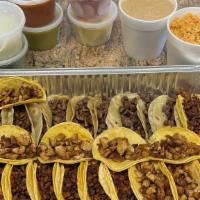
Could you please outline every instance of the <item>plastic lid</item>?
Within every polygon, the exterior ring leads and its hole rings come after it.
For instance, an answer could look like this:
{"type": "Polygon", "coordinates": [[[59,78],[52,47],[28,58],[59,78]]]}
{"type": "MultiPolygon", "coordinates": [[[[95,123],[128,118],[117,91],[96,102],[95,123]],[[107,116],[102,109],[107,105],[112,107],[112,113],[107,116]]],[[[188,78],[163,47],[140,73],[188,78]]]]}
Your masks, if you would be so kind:
{"type": "Polygon", "coordinates": [[[28,50],[28,42],[25,36],[23,34],[22,38],[23,36],[22,41],[23,39],[23,44],[22,48],[18,54],[13,57],[6,60],[0,61],[0,67],[6,66],[16,62],[20,60],[20,59],[24,57],[28,50]]]}
{"type": "Polygon", "coordinates": [[[6,10],[6,9],[11,11],[12,9],[12,13],[16,12],[19,16],[20,20],[19,24],[12,30],[8,32],[6,32],[0,35],[0,37],[1,39],[5,37],[9,37],[11,35],[16,33],[17,32],[22,30],[24,26],[25,22],[25,17],[24,13],[20,7],[12,3],[4,1],[0,1],[0,13],[2,9],[5,10],[6,10]]]}
{"type": "Polygon", "coordinates": [[[55,28],[58,26],[59,26],[63,19],[63,11],[61,7],[57,2],[56,4],[56,12],[54,20],[50,23],[48,25],[36,28],[28,27],[24,27],[24,32],[35,33],[45,32],[55,28]]]}
{"type": "Polygon", "coordinates": [[[32,5],[41,4],[50,0],[7,0],[9,1],[16,4],[21,5],[32,5]]]}
{"type": "Polygon", "coordinates": [[[73,16],[72,11],[71,5],[69,5],[67,10],[68,16],[71,22],[76,25],[83,28],[90,29],[98,29],[106,26],[112,23],[113,23],[116,18],[118,14],[118,10],[116,5],[112,0],[110,8],[109,16],[105,18],[105,19],[100,22],[87,22],[79,20],[73,16]]]}

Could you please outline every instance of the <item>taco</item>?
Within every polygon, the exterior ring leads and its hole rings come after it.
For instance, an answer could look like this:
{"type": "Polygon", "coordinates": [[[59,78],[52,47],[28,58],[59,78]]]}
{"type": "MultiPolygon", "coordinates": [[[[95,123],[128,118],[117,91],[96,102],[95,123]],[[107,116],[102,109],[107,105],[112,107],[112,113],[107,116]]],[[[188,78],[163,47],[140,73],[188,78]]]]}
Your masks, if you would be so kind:
{"type": "Polygon", "coordinates": [[[37,82],[19,77],[12,77],[8,78],[1,78],[0,81],[0,109],[6,108],[18,105],[30,103],[35,102],[35,103],[39,102],[43,102],[46,101],[46,95],[44,89],[37,82]]]}
{"type": "Polygon", "coordinates": [[[109,105],[110,101],[110,98],[105,95],[96,95],[93,100],[94,100],[94,103],[93,103],[95,115],[97,122],[97,131],[95,135],[94,134],[94,138],[108,128],[107,124],[106,123],[106,119],[108,112],[109,105]]]}
{"type": "Polygon", "coordinates": [[[33,176],[29,178],[29,181],[31,181],[33,186],[32,187],[32,191],[35,196],[34,199],[37,200],[55,200],[59,199],[56,192],[55,186],[57,180],[59,183],[59,177],[56,177],[57,166],[58,164],[57,163],[53,164],[54,163],[46,164],[42,164],[38,162],[35,162],[32,166],[32,174],[30,173],[28,174],[33,176]]]}
{"type": "Polygon", "coordinates": [[[54,125],[64,122],[66,122],[67,106],[69,101],[69,97],[68,96],[60,95],[52,95],[48,97],[48,104],[50,108],[52,115],[52,125],[54,125]]]}
{"type": "Polygon", "coordinates": [[[54,126],[49,129],[45,134],[42,139],[40,145],[39,143],[38,151],[39,159],[41,163],[46,163],[57,162],[65,164],[73,164],[78,163],[82,161],[91,159],[92,155],[92,149],[93,139],[91,135],[88,130],[84,128],[79,125],[72,122],[65,122],[54,126]]]}
{"type": "Polygon", "coordinates": [[[193,132],[183,128],[173,127],[165,127],[167,128],[162,128],[155,132],[150,138],[148,142],[149,142],[149,156],[154,160],[158,160],[173,164],[181,164],[189,162],[200,158],[200,139],[198,135],[197,135],[193,132]]]}
{"type": "Polygon", "coordinates": [[[186,128],[198,134],[200,134],[200,125],[199,127],[200,121],[200,95],[196,94],[182,93],[183,94],[179,95],[178,96],[176,104],[176,108],[178,116],[180,122],[182,127],[186,128]]]}
{"type": "Polygon", "coordinates": [[[148,139],[148,136],[146,126],[144,119],[145,117],[143,112],[145,105],[143,101],[141,99],[138,94],[134,93],[135,94],[131,94],[127,93],[128,94],[120,94],[112,98],[110,104],[108,111],[108,116],[107,114],[106,122],[109,128],[114,127],[125,127],[130,129],[136,132],[142,136],[143,138],[148,139]]]}
{"type": "Polygon", "coordinates": [[[176,185],[174,188],[178,194],[178,199],[183,200],[181,199],[186,199],[199,200],[200,198],[200,166],[198,161],[194,161],[186,164],[178,165],[167,164],[167,167],[171,174],[176,185]]]}
{"type": "Polygon", "coordinates": [[[131,167],[128,172],[128,174],[132,190],[137,198],[139,200],[158,200],[156,199],[163,200],[178,200],[178,196],[176,192],[175,190],[174,192],[175,184],[171,176],[157,163],[152,162],[148,161],[149,162],[143,162],[131,167]]]}
{"type": "Polygon", "coordinates": [[[145,161],[149,159],[147,155],[149,155],[148,150],[149,152],[149,148],[144,139],[139,135],[133,131],[129,129],[122,127],[117,127],[115,128],[111,128],[105,131],[95,139],[92,151],[94,159],[101,161],[107,165],[111,170],[118,172],[122,171],[126,169],[139,162],[145,161]]]}
{"type": "Polygon", "coordinates": [[[150,105],[149,108],[148,115],[152,130],[154,132],[159,129],[165,126],[176,126],[175,110],[176,98],[171,97],[167,95],[161,95],[153,100],[150,105]]]}
{"type": "Polygon", "coordinates": [[[7,181],[5,181],[5,189],[7,190],[5,199],[14,200],[29,200],[34,199],[33,193],[29,193],[28,186],[29,182],[27,178],[27,165],[14,165],[16,166],[11,165],[7,164],[9,165],[6,165],[6,170],[5,179],[7,179],[7,181]]]}
{"type": "Polygon", "coordinates": [[[15,165],[24,164],[31,160],[35,158],[36,154],[36,146],[30,134],[25,130],[17,126],[11,125],[2,125],[4,126],[0,126],[0,162],[3,163],[7,163],[15,165]]]}
{"type": "Polygon", "coordinates": [[[80,96],[75,96],[69,101],[67,111],[67,121],[72,121],[75,123],[79,124],[90,131],[90,132],[93,136],[96,134],[97,128],[97,121],[94,113],[93,106],[93,99],[92,97],[80,96]]]}

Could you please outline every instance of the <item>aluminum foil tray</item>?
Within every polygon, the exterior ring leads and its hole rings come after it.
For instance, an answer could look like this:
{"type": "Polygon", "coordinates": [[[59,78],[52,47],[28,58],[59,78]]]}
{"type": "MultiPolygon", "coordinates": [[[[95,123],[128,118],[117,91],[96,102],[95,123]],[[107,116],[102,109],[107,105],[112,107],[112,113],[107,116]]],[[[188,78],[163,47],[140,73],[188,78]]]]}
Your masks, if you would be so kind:
{"type": "Polygon", "coordinates": [[[117,93],[128,92],[137,92],[146,93],[150,91],[159,90],[163,93],[174,93],[181,90],[188,90],[192,92],[200,92],[200,66],[184,66],[180,67],[172,66],[161,66],[161,67],[125,68],[96,68],[92,69],[86,68],[57,69],[51,69],[19,70],[0,70],[0,77],[7,76],[21,76],[26,77],[37,80],[46,90],[48,94],[57,94],[78,95],[85,94],[89,95],[93,95],[101,93],[105,93],[111,96],[117,93]]]}

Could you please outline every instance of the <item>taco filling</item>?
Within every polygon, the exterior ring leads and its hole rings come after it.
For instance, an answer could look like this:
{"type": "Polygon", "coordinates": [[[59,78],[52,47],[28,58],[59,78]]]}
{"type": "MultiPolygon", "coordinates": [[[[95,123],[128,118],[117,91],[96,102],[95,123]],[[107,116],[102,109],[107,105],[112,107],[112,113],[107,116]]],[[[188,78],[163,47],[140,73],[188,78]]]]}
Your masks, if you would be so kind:
{"type": "Polygon", "coordinates": [[[53,184],[52,174],[53,168],[53,164],[40,164],[38,161],[36,176],[41,198],[43,200],[57,200],[56,196],[55,196],[53,184]]]}
{"type": "Polygon", "coordinates": [[[168,99],[165,106],[164,106],[162,110],[164,114],[165,114],[167,118],[164,123],[164,126],[174,126],[176,125],[174,113],[174,108],[176,103],[176,99],[174,98],[168,98],[168,99]]]}
{"type": "Polygon", "coordinates": [[[183,108],[187,118],[188,129],[192,130],[193,131],[198,134],[200,134],[200,99],[196,96],[195,96],[188,94],[185,93],[183,97],[184,97],[183,106],[183,108]]]}
{"type": "Polygon", "coordinates": [[[48,103],[50,108],[52,112],[52,125],[55,125],[66,121],[66,112],[67,108],[68,100],[67,98],[55,98],[51,99],[48,103]]]}
{"type": "MultiPolygon", "coordinates": [[[[2,176],[2,175],[5,165],[4,164],[0,164],[0,181],[2,176]]],[[[4,200],[3,191],[2,190],[1,183],[0,185],[0,200],[4,200]]]]}
{"type": "Polygon", "coordinates": [[[78,137],[78,135],[74,135],[73,137],[68,138],[63,134],[61,133],[56,136],[57,137],[51,138],[49,140],[49,145],[42,143],[39,145],[38,152],[40,157],[44,160],[52,160],[56,159],[69,160],[77,160],[83,158],[87,158],[92,156],[91,149],[92,151],[92,144],[91,142],[87,140],[83,140],[78,137]]]}
{"type": "Polygon", "coordinates": [[[19,126],[20,127],[28,131],[29,132],[31,132],[31,122],[29,118],[28,114],[24,105],[22,105],[14,107],[14,116],[13,125],[19,126]]]}
{"type": "Polygon", "coordinates": [[[144,162],[139,164],[138,164],[134,167],[136,167],[136,172],[137,180],[140,185],[140,192],[145,200],[172,200],[174,199],[170,188],[169,182],[166,176],[161,172],[159,168],[156,168],[154,164],[151,162],[144,162]]]}
{"type": "Polygon", "coordinates": [[[66,200],[80,200],[78,192],[77,181],[77,173],[79,165],[77,164],[73,164],[75,165],[66,165],[64,166],[65,170],[64,178],[63,182],[62,191],[63,198],[66,200]]]}
{"type": "Polygon", "coordinates": [[[98,174],[100,162],[93,160],[94,161],[90,161],[88,166],[87,173],[87,181],[88,193],[91,200],[108,200],[110,199],[106,194],[103,189],[99,181],[98,174]]]}
{"type": "Polygon", "coordinates": [[[0,92],[0,107],[1,107],[8,104],[13,104],[21,101],[25,101],[30,99],[41,98],[43,97],[43,95],[42,91],[38,87],[31,85],[30,85],[25,82],[23,82],[20,86],[19,88],[12,87],[8,85],[7,87],[3,87],[0,92]]]}
{"type": "Polygon", "coordinates": [[[23,135],[17,136],[19,137],[12,136],[8,136],[7,138],[4,134],[0,139],[0,157],[2,158],[14,160],[12,159],[20,159],[33,158],[36,154],[36,147],[34,143],[32,143],[30,136],[23,135]]]}
{"type": "Polygon", "coordinates": [[[109,138],[104,137],[102,139],[101,137],[98,145],[98,149],[101,155],[106,158],[111,159],[115,161],[120,162],[127,160],[132,160],[139,159],[145,157],[147,157],[149,154],[149,147],[147,144],[133,145],[130,144],[127,138],[125,138],[119,137],[112,140],[107,139],[109,138]]]}
{"type": "Polygon", "coordinates": [[[87,97],[83,99],[78,102],[75,107],[75,114],[73,120],[73,122],[80,124],[82,126],[87,129],[92,133],[94,133],[94,127],[92,119],[92,116],[88,107],[88,105],[89,97],[88,99],[87,97]]]}
{"type": "Polygon", "coordinates": [[[167,135],[166,137],[167,138],[160,141],[154,143],[150,145],[150,155],[153,157],[160,158],[164,158],[172,160],[177,160],[186,158],[192,156],[199,155],[200,149],[200,145],[198,145],[192,142],[190,142],[183,136],[177,133],[172,136],[167,135]]]}
{"type": "Polygon", "coordinates": [[[121,122],[123,127],[129,128],[134,131],[135,131],[140,134],[144,139],[145,137],[145,132],[141,122],[138,116],[137,111],[137,100],[136,98],[132,99],[130,99],[126,96],[125,96],[121,98],[121,104],[123,104],[119,107],[119,111],[121,118],[121,122]]]}
{"type": "Polygon", "coordinates": [[[26,185],[26,165],[21,165],[23,166],[13,166],[11,174],[11,183],[12,199],[15,200],[29,200],[31,199],[28,193],[28,191],[26,185]]]}
{"type": "Polygon", "coordinates": [[[101,101],[100,106],[99,104],[97,108],[97,112],[98,128],[97,133],[98,135],[108,128],[106,123],[106,119],[108,111],[110,99],[107,96],[103,95],[102,94],[101,101]]]}
{"type": "Polygon", "coordinates": [[[177,190],[179,197],[180,200],[185,200],[189,199],[194,200],[199,200],[200,198],[200,189],[199,185],[196,180],[195,180],[191,174],[191,170],[192,168],[191,164],[185,164],[181,165],[167,165],[167,166],[171,173],[173,177],[176,184],[177,190]]]}
{"type": "Polygon", "coordinates": [[[128,175],[128,171],[127,170],[120,172],[116,172],[110,171],[112,179],[116,189],[118,197],[119,200],[137,200],[137,199],[132,191],[128,175]]]}

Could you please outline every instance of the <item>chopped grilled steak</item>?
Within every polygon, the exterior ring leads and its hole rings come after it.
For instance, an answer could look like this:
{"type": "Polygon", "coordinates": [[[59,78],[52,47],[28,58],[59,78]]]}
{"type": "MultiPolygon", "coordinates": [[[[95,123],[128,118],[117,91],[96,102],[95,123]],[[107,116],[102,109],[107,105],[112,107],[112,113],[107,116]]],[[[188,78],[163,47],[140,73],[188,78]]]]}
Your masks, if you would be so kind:
{"type": "Polygon", "coordinates": [[[167,119],[164,123],[165,126],[174,126],[176,125],[174,113],[174,108],[176,103],[176,99],[174,98],[169,98],[167,101],[165,106],[164,106],[162,111],[164,112],[167,117],[167,119]]]}
{"type": "Polygon", "coordinates": [[[138,133],[144,138],[145,138],[145,132],[141,122],[138,116],[137,111],[137,99],[133,99],[129,100],[128,97],[124,96],[121,100],[122,105],[120,106],[119,111],[121,118],[122,126],[128,128],[132,129],[132,130],[137,132],[138,133]]]}
{"type": "Polygon", "coordinates": [[[54,192],[53,183],[52,172],[53,168],[53,164],[40,164],[38,161],[37,171],[36,173],[38,185],[41,197],[42,200],[57,200],[57,199],[54,192]]]}
{"type": "Polygon", "coordinates": [[[26,184],[26,165],[21,165],[23,166],[13,166],[11,174],[11,183],[12,199],[15,200],[29,200],[31,199],[28,193],[27,187],[26,184]]]}
{"type": "Polygon", "coordinates": [[[1,106],[18,102],[23,101],[34,98],[41,98],[42,96],[43,95],[41,90],[35,86],[31,86],[24,82],[20,87],[21,88],[16,88],[8,86],[3,88],[0,92],[0,106],[1,106]]]}
{"type": "Polygon", "coordinates": [[[88,105],[88,101],[89,99],[87,97],[83,99],[76,104],[75,109],[75,115],[73,121],[73,122],[77,123],[89,130],[93,135],[94,133],[94,127],[92,119],[92,116],[89,109],[87,105],[88,105]]]}
{"type": "Polygon", "coordinates": [[[162,173],[159,168],[155,167],[155,166],[153,163],[149,162],[145,162],[136,165],[137,181],[139,182],[140,186],[140,192],[145,200],[172,200],[174,199],[170,188],[169,182],[166,176],[163,174],[162,173]]]}
{"type": "Polygon", "coordinates": [[[28,114],[24,105],[22,105],[14,107],[14,118],[13,125],[15,125],[20,126],[20,127],[25,129],[26,130],[31,133],[31,124],[28,114]]]}
{"type": "Polygon", "coordinates": [[[98,127],[97,134],[100,134],[101,133],[108,128],[106,123],[106,119],[108,111],[109,103],[110,103],[110,99],[104,95],[102,95],[101,100],[102,100],[101,104],[97,107],[97,113],[98,127]]]}
{"type": "MultiPolygon", "coordinates": [[[[3,171],[3,170],[5,166],[4,164],[0,164],[0,179],[1,179],[3,171]]],[[[3,191],[2,190],[1,183],[0,185],[0,200],[4,200],[3,191]]]]}
{"type": "Polygon", "coordinates": [[[198,182],[192,177],[191,172],[192,168],[191,164],[185,164],[181,165],[167,165],[168,168],[173,176],[173,177],[175,181],[179,197],[180,200],[199,200],[200,198],[200,190],[198,182]]]}
{"type": "Polygon", "coordinates": [[[110,199],[106,194],[103,189],[100,183],[99,182],[98,173],[100,162],[93,160],[94,161],[90,161],[89,164],[87,172],[87,183],[89,196],[91,200],[108,200],[110,199]]]}
{"type": "Polygon", "coordinates": [[[193,131],[198,134],[200,134],[200,100],[197,96],[193,96],[189,94],[184,93],[183,96],[184,97],[183,106],[185,113],[187,117],[188,129],[192,130],[193,131]]]}
{"type": "Polygon", "coordinates": [[[62,194],[65,200],[77,200],[81,199],[79,197],[77,183],[77,173],[79,165],[77,164],[73,165],[65,165],[65,171],[63,183],[62,190],[62,194]]]}
{"type": "Polygon", "coordinates": [[[68,138],[63,134],[61,133],[56,136],[57,137],[51,138],[49,140],[49,145],[41,143],[38,148],[38,155],[44,160],[48,160],[59,159],[68,160],[73,159],[75,160],[83,158],[91,157],[92,155],[91,150],[92,152],[92,144],[90,141],[86,140],[82,140],[77,136],[79,135],[75,135],[72,137],[68,138]]]}
{"type": "Polygon", "coordinates": [[[66,121],[66,115],[68,100],[67,98],[55,98],[53,99],[48,102],[51,110],[52,112],[52,125],[55,125],[66,121]]]}
{"type": "Polygon", "coordinates": [[[137,199],[132,191],[130,183],[128,176],[128,171],[126,170],[122,172],[116,172],[110,171],[115,187],[117,191],[117,193],[119,200],[137,200],[137,199]]]}
{"type": "Polygon", "coordinates": [[[0,156],[1,158],[12,159],[18,159],[33,158],[36,154],[36,148],[35,144],[32,143],[31,138],[30,136],[25,136],[23,135],[18,137],[12,136],[8,137],[4,136],[1,136],[0,141],[0,156]]]}

